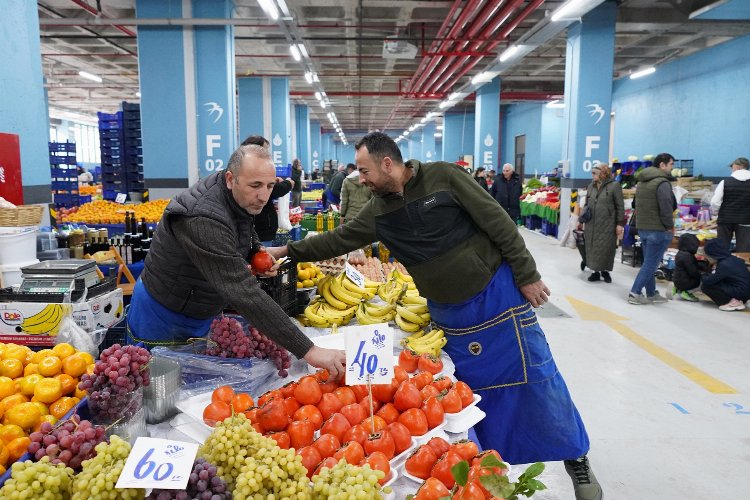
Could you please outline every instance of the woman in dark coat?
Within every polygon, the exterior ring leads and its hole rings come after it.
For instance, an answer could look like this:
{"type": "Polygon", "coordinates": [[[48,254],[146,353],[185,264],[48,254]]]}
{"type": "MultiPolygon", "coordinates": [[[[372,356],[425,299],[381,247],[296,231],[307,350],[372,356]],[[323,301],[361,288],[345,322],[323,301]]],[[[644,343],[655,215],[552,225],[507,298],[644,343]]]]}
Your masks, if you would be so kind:
{"type": "Polygon", "coordinates": [[[584,232],[586,252],[586,264],[593,272],[587,280],[593,282],[603,278],[605,282],[611,283],[610,270],[612,272],[618,239],[622,239],[624,224],[624,210],[622,189],[619,184],[611,179],[610,168],[607,164],[597,164],[592,171],[592,181],[587,190],[586,208],[591,212],[591,218],[584,226],[584,232]]]}
{"type": "Polygon", "coordinates": [[[496,177],[490,189],[490,193],[506,211],[515,222],[520,218],[520,197],[522,193],[522,183],[519,176],[515,171],[512,165],[506,163],[503,167],[501,176],[496,177]]]}
{"type": "Polygon", "coordinates": [[[478,167],[474,173],[474,177],[475,181],[487,191],[488,189],[488,184],[487,184],[485,168],[483,167],[478,167]]]}

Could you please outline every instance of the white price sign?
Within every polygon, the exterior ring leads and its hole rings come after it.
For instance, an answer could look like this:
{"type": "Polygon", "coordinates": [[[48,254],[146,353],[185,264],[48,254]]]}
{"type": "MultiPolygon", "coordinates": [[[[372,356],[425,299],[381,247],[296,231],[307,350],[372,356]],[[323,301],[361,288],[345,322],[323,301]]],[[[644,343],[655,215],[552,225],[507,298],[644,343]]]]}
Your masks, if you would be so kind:
{"type": "Polygon", "coordinates": [[[115,202],[120,204],[124,204],[126,200],[127,196],[125,193],[118,193],[116,196],[115,202]]]}
{"type": "Polygon", "coordinates": [[[303,213],[303,209],[300,207],[291,207],[289,211],[290,215],[296,215],[301,214],[303,213]]]}
{"type": "Polygon", "coordinates": [[[365,288],[365,277],[351,265],[348,263],[346,263],[345,268],[345,274],[353,283],[361,288],[365,288]]]}
{"type": "Polygon", "coordinates": [[[345,336],[346,370],[346,385],[352,385],[365,384],[369,381],[374,384],[390,384],[393,377],[393,332],[386,322],[376,324],[343,328],[341,334],[345,336]]]}
{"type": "Polygon", "coordinates": [[[140,437],[136,441],[127,459],[116,485],[117,489],[128,488],[145,488],[172,489],[181,490],[186,488],[198,449],[199,444],[152,438],[140,437]]]}

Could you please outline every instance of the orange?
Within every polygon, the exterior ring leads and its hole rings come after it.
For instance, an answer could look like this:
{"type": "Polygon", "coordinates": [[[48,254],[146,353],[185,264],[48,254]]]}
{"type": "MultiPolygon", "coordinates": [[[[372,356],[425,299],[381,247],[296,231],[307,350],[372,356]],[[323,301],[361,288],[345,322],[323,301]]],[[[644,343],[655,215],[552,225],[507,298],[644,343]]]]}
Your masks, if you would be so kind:
{"type": "Polygon", "coordinates": [[[88,366],[89,365],[94,364],[95,360],[93,356],[89,353],[84,351],[82,351],[75,354],[81,357],[86,361],[86,365],[88,366]]]}
{"type": "Polygon", "coordinates": [[[8,443],[14,439],[19,437],[23,437],[26,435],[22,428],[13,424],[9,424],[0,426],[0,440],[3,444],[8,443]]]}
{"type": "Polygon", "coordinates": [[[0,400],[8,396],[15,394],[16,390],[15,386],[15,382],[10,378],[5,376],[0,376],[0,400]]]}
{"type": "Polygon", "coordinates": [[[7,470],[5,466],[0,465],[0,475],[4,474],[7,470]]]}
{"type": "Polygon", "coordinates": [[[33,402],[32,400],[32,404],[34,404],[39,409],[41,416],[49,415],[50,413],[48,406],[43,403],[39,402],[33,402]]]}
{"type": "Polygon", "coordinates": [[[72,377],[77,378],[86,373],[86,369],[88,364],[86,358],[82,354],[84,353],[77,353],[65,358],[63,362],[63,373],[64,373],[72,377]]]}
{"type": "Polygon", "coordinates": [[[91,364],[87,366],[86,371],[87,374],[92,375],[94,374],[94,369],[95,365],[93,364],[91,364]]]}
{"type": "Polygon", "coordinates": [[[51,415],[58,419],[60,419],[66,415],[79,401],[77,398],[69,397],[63,397],[51,404],[49,408],[51,415]]]}
{"type": "Polygon", "coordinates": [[[43,415],[40,419],[36,426],[32,430],[36,432],[40,431],[42,423],[47,422],[54,426],[58,421],[58,419],[52,415],[43,415]]]}
{"type": "Polygon", "coordinates": [[[14,379],[23,375],[23,369],[24,369],[22,361],[14,358],[4,359],[5,360],[0,361],[0,375],[14,379]]]}
{"type": "Polygon", "coordinates": [[[38,364],[34,363],[28,363],[24,368],[24,376],[39,373],[38,370],[38,364]]]}
{"type": "Polygon", "coordinates": [[[52,350],[61,360],[76,353],[75,348],[71,345],[67,343],[61,343],[54,346],[52,350]]]}
{"type": "Polygon", "coordinates": [[[83,390],[78,387],[77,386],[73,396],[79,399],[83,399],[83,398],[87,397],[88,393],[84,390],[83,390]]]}
{"type": "Polygon", "coordinates": [[[42,416],[36,404],[30,402],[26,402],[15,406],[4,413],[3,420],[3,424],[12,424],[17,425],[27,431],[32,429],[38,422],[42,416]]]}
{"type": "Polygon", "coordinates": [[[74,392],[78,383],[78,380],[67,374],[60,374],[53,377],[60,381],[62,385],[62,389],[63,395],[68,395],[74,392]]]}
{"type": "Polygon", "coordinates": [[[34,401],[37,401],[48,404],[53,402],[62,397],[62,384],[59,380],[52,378],[45,378],[36,384],[34,392],[34,401]]]}
{"type": "Polygon", "coordinates": [[[9,451],[6,448],[4,444],[0,443],[0,466],[4,466],[7,465],[10,455],[9,451]]]}
{"type": "Polygon", "coordinates": [[[3,355],[9,344],[1,343],[0,344],[0,357],[1,359],[3,355]]]}
{"type": "Polygon", "coordinates": [[[22,361],[24,365],[25,366],[31,363],[32,363],[33,353],[34,355],[33,351],[31,351],[30,349],[26,351],[26,355],[24,360],[22,360],[22,361]]]}
{"type": "Polygon", "coordinates": [[[27,352],[22,346],[11,344],[4,351],[2,356],[3,360],[7,360],[14,359],[22,362],[26,360],[27,352]]]}
{"type": "Polygon", "coordinates": [[[0,401],[0,417],[11,408],[19,404],[30,401],[28,397],[22,394],[16,394],[9,396],[0,401]]]}
{"type": "Polygon", "coordinates": [[[16,461],[24,454],[25,454],[31,441],[28,437],[20,437],[13,440],[6,445],[6,449],[7,449],[10,455],[10,461],[12,462],[16,461]]]}
{"type": "Polygon", "coordinates": [[[43,359],[38,363],[38,370],[40,374],[46,377],[51,377],[60,374],[62,370],[62,362],[60,358],[56,356],[51,356],[43,359]]]}
{"type": "Polygon", "coordinates": [[[44,349],[34,353],[32,356],[32,363],[38,363],[43,359],[49,356],[54,356],[55,354],[53,350],[51,349],[44,349]]]}
{"type": "Polygon", "coordinates": [[[44,379],[43,375],[37,374],[33,374],[22,378],[19,383],[21,393],[27,396],[33,396],[35,387],[37,383],[44,379]]]}

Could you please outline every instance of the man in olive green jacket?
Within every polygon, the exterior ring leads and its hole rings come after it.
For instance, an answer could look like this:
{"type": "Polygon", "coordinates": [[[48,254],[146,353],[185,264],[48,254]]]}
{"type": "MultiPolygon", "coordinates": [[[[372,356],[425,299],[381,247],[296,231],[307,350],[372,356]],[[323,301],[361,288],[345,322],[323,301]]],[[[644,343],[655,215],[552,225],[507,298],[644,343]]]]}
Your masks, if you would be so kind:
{"type": "Polygon", "coordinates": [[[344,179],[341,192],[341,204],[340,211],[341,217],[348,221],[354,219],[359,213],[372,196],[370,189],[365,185],[360,183],[360,176],[359,171],[355,170],[344,179]]]}

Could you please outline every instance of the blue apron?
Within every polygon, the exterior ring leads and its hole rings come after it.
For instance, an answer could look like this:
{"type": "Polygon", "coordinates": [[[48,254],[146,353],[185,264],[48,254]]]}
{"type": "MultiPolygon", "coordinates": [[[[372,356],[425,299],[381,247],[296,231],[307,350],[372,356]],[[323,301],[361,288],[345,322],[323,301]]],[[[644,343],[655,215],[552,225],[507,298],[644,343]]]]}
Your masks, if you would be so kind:
{"type": "Polygon", "coordinates": [[[469,385],[482,399],[478,405],[488,416],[474,428],[483,449],[496,449],[509,463],[522,463],[555,461],[579,458],[589,450],[589,441],[584,425],[552,356],[551,352],[533,309],[516,285],[510,267],[503,264],[483,291],[465,302],[458,304],[445,304],[429,301],[429,308],[433,321],[446,332],[447,343],[444,349],[450,356],[456,367],[456,377],[469,385]]]}
{"type": "Polygon", "coordinates": [[[159,303],[148,293],[140,278],[135,285],[127,317],[127,334],[126,343],[131,344],[143,343],[148,348],[159,346],[184,345],[192,338],[207,336],[213,318],[203,319],[192,318],[170,310],[159,303]]]}

